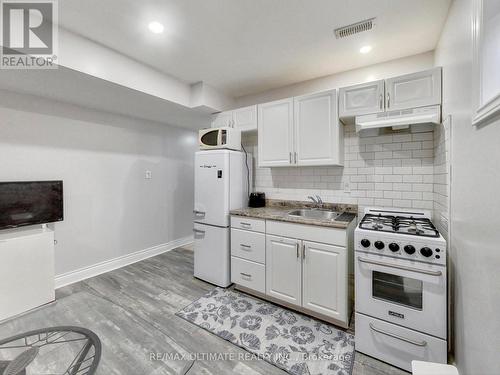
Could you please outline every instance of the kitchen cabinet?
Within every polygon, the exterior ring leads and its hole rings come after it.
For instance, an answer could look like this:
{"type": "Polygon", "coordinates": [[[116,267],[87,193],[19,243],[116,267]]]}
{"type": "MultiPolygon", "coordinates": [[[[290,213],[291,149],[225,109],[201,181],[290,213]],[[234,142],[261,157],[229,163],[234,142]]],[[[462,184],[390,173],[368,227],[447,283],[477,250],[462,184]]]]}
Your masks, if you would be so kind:
{"type": "Polygon", "coordinates": [[[257,130],[257,105],[240,108],[234,110],[221,112],[213,115],[211,127],[230,127],[241,130],[243,132],[257,130]]]}
{"type": "Polygon", "coordinates": [[[233,127],[242,131],[250,131],[257,130],[257,105],[245,107],[233,110],[233,127]]]}
{"type": "Polygon", "coordinates": [[[437,67],[429,70],[371,82],[345,87],[339,89],[339,118],[346,123],[350,123],[357,116],[370,114],[385,113],[392,111],[397,111],[437,105],[441,105],[441,67],[437,67]]]}
{"type": "Polygon", "coordinates": [[[386,110],[391,111],[441,104],[441,67],[421,72],[409,74],[388,79],[385,81],[386,93],[386,110]]]}
{"type": "Polygon", "coordinates": [[[232,111],[225,111],[227,112],[222,112],[212,115],[212,122],[211,127],[213,128],[226,127],[232,127],[233,115],[232,111]]]}
{"type": "Polygon", "coordinates": [[[323,92],[258,105],[258,161],[260,167],[301,166],[343,165],[343,127],[339,124],[337,110],[337,93],[335,89],[323,92]]]}
{"type": "Polygon", "coordinates": [[[341,118],[384,112],[385,108],[385,84],[384,80],[375,81],[342,88],[339,91],[339,115],[341,118]]]}
{"type": "Polygon", "coordinates": [[[303,246],[303,295],[302,306],[306,308],[328,316],[334,317],[341,321],[347,320],[346,313],[346,305],[347,301],[345,297],[348,293],[347,270],[345,266],[347,263],[347,249],[343,247],[304,241],[303,246]]]}
{"type": "Polygon", "coordinates": [[[282,301],[296,305],[301,305],[302,261],[300,253],[300,245],[298,240],[282,237],[267,235],[266,238],[266,294],[282,301]]]}
{"type": "Polygon", "coordinates": [[[336,90],[330,90],[328,91],[294,98],[294,113],[295,149],[294,160],[296,165],[303,166],[338,165],[343,164],[343,128],[339,123],[337,111],[337,95],[336,90]]]}
{"type": "Polygon", "coordinates": [[[258,163],[260,167],[285,166],[289,166],[294,164],[293,129],[293,98],[286,99],[258,105],[258,163]]]}
{"type": "Polygon", "coordinates": [[[356,224],[354,219],[345,229],[293,223],[234,215],[231,218],[231,281],[239,288],[248,293],[253,293],[257,296],[344,327],[348,327],[352,306],[353,287],[348,281],[353,269],[353,232],[356,224]]]}

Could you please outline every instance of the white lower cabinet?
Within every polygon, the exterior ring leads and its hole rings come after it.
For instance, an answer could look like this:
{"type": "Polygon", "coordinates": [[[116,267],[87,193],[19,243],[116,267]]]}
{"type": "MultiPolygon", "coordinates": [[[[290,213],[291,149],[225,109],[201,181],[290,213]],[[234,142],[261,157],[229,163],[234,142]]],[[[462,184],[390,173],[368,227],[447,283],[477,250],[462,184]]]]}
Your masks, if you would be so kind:
{"type": "MultiPolygon", "coordinates": [[[[344,327],[348,327],[351,309],[352,289],[348,284],[349,272],[352,267],[352,236],[355,223],[351,223],[347,229],[330,228],[258,219],[252,219],[252,230],[241,230],[241,219],[234,215],[231,219],[231,281],[249,291],[257,291],[259,296],[277,303],[281,302],[285,305],[307,314],[313,315],[344,327]],[[266,233],[260,233],[255,230],[261,230],[266,233]]],[[[244,218],[245,222],[249,222],[248,218],[244,218]]]]}
{"type": "Polygon", "coordinates": [[[347,275],[347,249],[342,247],[335,246],[304,241],[303,246],[304,250],[303,267],[303,295],[302,306],[306,308],[322,314],[330,316],[342,321],[346,320],[346,307],[348,290],[347,275]]]}
{"type": "Polygon", "coordinates": [[[266,235],[266,294],[277,299],[296,305],[301,305],[302,260],[300,254],[300,248],[299,240],[269,235],[266,235]]]}

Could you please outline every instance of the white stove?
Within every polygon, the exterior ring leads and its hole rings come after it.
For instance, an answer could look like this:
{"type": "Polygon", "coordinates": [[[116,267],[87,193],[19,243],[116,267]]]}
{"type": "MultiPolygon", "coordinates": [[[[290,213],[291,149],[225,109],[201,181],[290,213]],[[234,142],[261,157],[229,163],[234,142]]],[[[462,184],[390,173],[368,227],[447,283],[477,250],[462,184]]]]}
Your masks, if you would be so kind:
{"type": "Polygon", "coordinates": [[[431,215],[429,211],[392,210],[367,208],[355,231],[356,331],[356,350],[390,363],[411,372],[411,360],[420,360],[447,363],[447,300],[446,241],[440,234],[430,220],[431,215]]]}

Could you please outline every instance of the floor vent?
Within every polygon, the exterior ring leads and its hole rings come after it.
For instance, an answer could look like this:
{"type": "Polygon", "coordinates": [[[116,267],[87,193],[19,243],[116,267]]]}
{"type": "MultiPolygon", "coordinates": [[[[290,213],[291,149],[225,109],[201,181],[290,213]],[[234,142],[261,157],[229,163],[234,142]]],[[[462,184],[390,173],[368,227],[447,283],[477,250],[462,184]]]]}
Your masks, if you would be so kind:
{"type": "Polygon", "coordinates": [[[337,39],[343,38],[362,32],[371,30],[375,24],[375,18],[372,18],[346,26],[338,28],[334,30],[337,39]]]}

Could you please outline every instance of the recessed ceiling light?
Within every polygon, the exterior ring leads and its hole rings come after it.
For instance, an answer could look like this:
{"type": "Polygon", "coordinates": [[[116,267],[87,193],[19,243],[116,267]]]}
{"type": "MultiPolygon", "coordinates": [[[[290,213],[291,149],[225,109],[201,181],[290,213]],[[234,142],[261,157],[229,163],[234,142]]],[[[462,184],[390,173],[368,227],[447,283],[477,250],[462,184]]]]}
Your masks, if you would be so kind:
{"type": "Polygon", "coordinates": [[[372,49],[372,47],[368,45],[361,47],[360,52],[360,53],[365,54],[369,53],[372,49]]]}
{"type": "Polygon", "coordinates": [[[164,30],[164,25],[159,22],[155,21],[149,23],[148,27],[150,31],[156,34],[159,34],[163,32],[164,30]]]}

